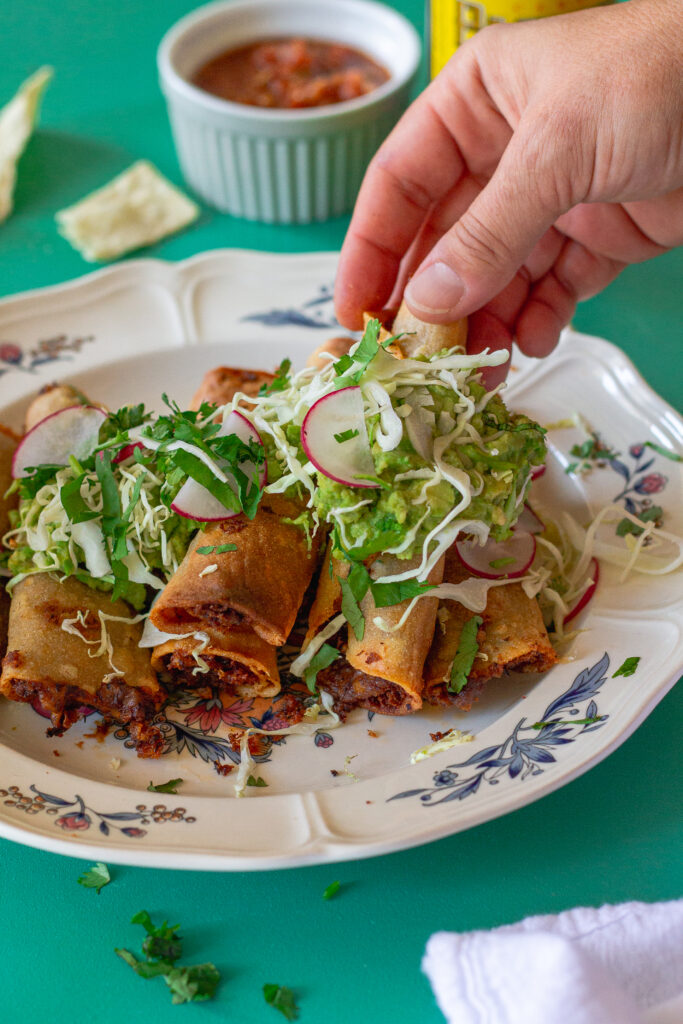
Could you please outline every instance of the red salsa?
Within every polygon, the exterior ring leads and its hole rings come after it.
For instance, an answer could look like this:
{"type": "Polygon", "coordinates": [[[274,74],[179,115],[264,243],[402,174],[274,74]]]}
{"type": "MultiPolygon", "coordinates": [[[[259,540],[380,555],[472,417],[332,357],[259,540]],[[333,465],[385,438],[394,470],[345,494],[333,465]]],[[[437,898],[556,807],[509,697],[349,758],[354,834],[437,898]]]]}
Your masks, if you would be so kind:
{"type": "Polygon", "coordinates": [[[389,74],[386,69],[359,50],[340,44],[304,38],[267,40],[222,52],[200,67],[193,77],[193,83],[204,90],[226,100],[260,107],[286,109],[315,107],[338,103],[364,95],[388,80],[389,74]]]}

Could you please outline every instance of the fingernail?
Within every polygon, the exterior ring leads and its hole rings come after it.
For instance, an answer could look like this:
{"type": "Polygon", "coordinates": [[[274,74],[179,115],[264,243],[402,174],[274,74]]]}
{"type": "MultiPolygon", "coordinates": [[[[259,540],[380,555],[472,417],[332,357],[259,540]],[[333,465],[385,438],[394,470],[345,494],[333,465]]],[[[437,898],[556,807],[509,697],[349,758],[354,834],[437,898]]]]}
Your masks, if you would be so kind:
{"type": "Polygon", "coordinates": [[[442,261],[437,260],[415,275],[409,282],[405,290],[405,297],[410,306],[430,314],[445,314],[455,309],[464,293],[464,285],[458,274],[448,265],[442,261]]]}

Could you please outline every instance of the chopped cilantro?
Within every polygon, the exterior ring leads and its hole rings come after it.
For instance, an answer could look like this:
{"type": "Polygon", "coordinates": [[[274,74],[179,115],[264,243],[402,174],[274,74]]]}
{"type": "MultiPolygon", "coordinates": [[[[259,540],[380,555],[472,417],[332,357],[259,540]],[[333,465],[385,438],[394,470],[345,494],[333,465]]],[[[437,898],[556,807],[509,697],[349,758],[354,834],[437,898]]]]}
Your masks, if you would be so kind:
{"type": "Polygon", "coordinates": [[[173,962],[179,958],[182,952],[182,946],[180,938],[177,932],[179,925],[169,926],[166,920],[159,926],[154,925],[148,912],[144,910],[139,912],[131,919],[131,923],[141,925],[145,930],[147,935],[142,944],[142,950],[148,960],[153,958],[173,962]]]}
{"type": "Polygon", "coordinates": [[[627,677],[635,674],[641,660],[640,656],[633,656],[626,659],[618,669],[613,673],[612,678],[615,678],[621,676],[627,677]]]}
{"type": "Polygon", "coordinates": [[[605,716],[593,716],[581,719],[563,720],[559,720],[537,722],[532,725],[532,728],[538,730],[548,727],[558,725],[590,725],[603,720],[605,716]]]}
{"type": "Polygon", "coordinates": [[[151,413],[145,412],[144,403],[133,406],[125,406],[114,412],[109,413],[104,423],[100,429],[100,439],[102,444],[109,442],[116,438],[122,445],[128,443],[127,439],[118,437],[135,428],[141,426],[151,418],[151,413]]]}
{"type": "Polygon", "coordinates": [[[387,347],[403,335],[398,335],[390,338],[381,343],[378,340],[381,327],[379,320],[373,318],[368,321],[362,338],[353,354],[345,354],[333,364],[337,379],[335,385],[337,389],[358,385],[365,371],[381,349],[387,347]]]}
{"type": "Polygon", "coordinates": [[[338,577],[342,593],[342,613],[349,623],[358,641],[363,640],[365,625],[364,617],[359,605],[369,589],[371,581],[369,573],[362,563],[354,563],[347,578],[338,577]]]}
{"type": "Polygon", "coordinates": [[[653,442],[648,441],[644,442],[644,446],[649,448],[666,458],[676,462],[683,462],[683,456],[653,442]]]}
{"type": "Polygon", "coordinates": [[[515,558],[511,557],[500,557],[502,558],[495,559],[489,562],[489,567],[496,569],[502,568],[515,562],[515,558]]]}
{"type": "Polygon", "coordinates": [[[146,960],[141,960],[125,948],[114,950],[141,978],[148,979],[162,975],[172,994],[172,1003],[179,1004],[194,1001],[205,1001],[214,997],[221,975],[213,963],[177,967],[176,962],[182,954],[182,943],[177,931],[178,925],[171,926],[165,921],[159,926],[153,925],[148,911],[141,911],[132,918],[132,923],[142,925],[147,934],[141,948],[146,960]]]}
{"type": "Polygon", "coordinates": [[[357,429],[349,428],[349,429],[333,435],[336,442],[340,444],[345,442],[359,435],[359,430],[357,429]]]}
{"type": "Polygon", "coordinates": [[[151,782],[147,788],[148,791],[152,792],[174,794],[178,792],[177,788],[184,780],[181,778],[175,778],[161,784],[156,785],[151,782]]]}
{"type": "Polygon", "coordinates": [[[377,608],[392,606],[425,593],[434,588],[434,585],[411,579],[402,581],[387,583],[370,582],[370,589],[377,608]]]}
{"type": "MultiPolygon", "coordinates": [[[[623,518],[617,525],[616,530],[616,535],[622,537],[631,534],[635,536],[642,534],[643,529],[627,518],[623,518]]],[[[653,522],[657,523],[663,515],[663,511],[662,507],[654,505],[641,511],[636,517],[644,523],[653,522]]]]}
{"type": "Polygon", "coordinates": [[[220,978],[220,973],[213,963],[206,963],[184,967],[174,967],[162,975],[172,994],[172,1003],[177,1005],[193,1001],[197,1002],[210,1000],[214,997],[220,978]]]}
{"type": "Polygon", "coordinates": [[[274,1008],[281,1012],[287,1021],[293,1021],[298,1019],[299,1008],[297,1007],[293,991],[287,987],[271,983],[263,985],[263,993],[265,1001],[274,1008]]]}
{"type": "Polygon", "coordinates": [[[101,862],[97,862],[93,867],[83,873],[78,879],[78,883],[87,888],[95,888],[98,896],[102,888],[111,882],[111,877],[107,865],[101,862]]]}
{"type": "Polygon", "coordinates": [[[100,513],[90,509],[81,494],[81,487],[87,475],[86,471],[81,473],[60,488],[60,500],[71,522],[75,524],[81,523],[98,517],[100,513]]]}
{"type": "Polygon", "coordinates": [[[458,694],[463,690],[467,683],[469,674],[472,668],[479,646],[477,640],[477,632],[483,621],[481,616],[475,615],[466,622],[463,626],[456,654],[451,667],[448,691],[458,694]]]}
{"type": "Polygon", "coordinates": [[[391,485],[380,478],[376,476],[367,474],[356,474],[354,477],[355,480],[365,480],[375,484],[385,490],[391,490],[391,485]]]}
{"type": "Polygon", "coordinates": [[[228,552],[237,550],[237,545],[235,544],[228,543],[215,546],[217,545],[207,545],[201,546],[196,549],[196,552],[201,555],[209,555],[213,553],[222,554],[228,552]]]}
{"type": "Polygon", "coordinates": [[[289,372],[292,364],[290,359],[285,358],[276,370],[273,381],[268,384],[262,384],[258,393],[260,397],[266,395],[285,390],[291,385],[291,380],[289,376],[289,372]]]}
{"type": "Polygon", "coordinates": [[[268,788],[268,783],[260,776],[256,777],[250,774],[247,781],[247,786],[261,788],[268,788]]]}
{"type": "Polygon", "coordinates": [[[341,882],[337,880],[332,882],[329,886],[327,886],[323,893],[323,900],[329,900],[335,897],[339,890],[341,886],[341,882]]]}
{"type": "Polygon", "coordinates": [[[599,464],[614,461],[619,457],[619,453],[604,443],[596,432],[591,432],[590,437],[581,444],[576,444],[570,449],[570,453],[577,461],[570,463],[564,471],[568,474],[582,474],[588,472],[594,464],[599,464]]]}
{"type": "Polygon", "coordinates": [[[336,660],[340,655],[338,650],[325,642],[312,658],[304,672],[303,677],[309,690],[315,694],[317,687],[317,676],[320,671],[326,668],[336,660]]]}

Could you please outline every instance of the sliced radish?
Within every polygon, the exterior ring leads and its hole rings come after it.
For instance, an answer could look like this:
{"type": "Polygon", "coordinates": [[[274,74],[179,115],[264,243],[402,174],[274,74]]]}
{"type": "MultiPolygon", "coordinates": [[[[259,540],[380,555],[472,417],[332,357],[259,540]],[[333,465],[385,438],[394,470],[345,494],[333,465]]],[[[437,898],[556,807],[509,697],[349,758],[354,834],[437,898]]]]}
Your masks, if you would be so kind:
{"type": "Polygon", "coordinates": [[[532,467],[530,476],[532,481],[542,476],[546,471],[546,464],[541,465],[532,467]]]}
{"type": "Polygon", "coordinates": [[[362,393],[360,387],[352,386],[327,394],[313,404],[304,418],[301,429],[301,442],[306,454],[315,467],[327,477],[346,486],[364,488],[376,488],[376,484],[358,477],[375,475],[375,467],[370,448],[365,421],[362,393]],[[354,432],[354,436],[340,442],[335,438],[349,431],[354,432]]]}
{"type": "MultiPolygon", "coordinates": [[[[222,521],[233,517],[240,513],[227,508],[204,487],[190,477],[182,486],[171,506],[172,510],[182,517],[198,521],[222,521]]],[[[226,418],[216,436],[226,436],[235,435],[245,443],[255,441],[262,445],[262,441],[258,432],[248,419],[238,412],[232,411],[226,418]]],[[[226,464],[219,467],[225,472],[225,478],[233,493],[238,494],[238,485],[226,464]]],[[[239,468],[252,480],[257,471],[257,467],[250,461],[240,463],[239,468]]],[[[258,468],[259,486],[264,488],[267,478],[267,468],[265,460],[258,468]]],[[[172,450],[173,442],[167,449],[172,450]]]]}
{"type": "Polygon", "coordinates": [[[592,582],[584,592],[575,606],[568,612],[563,621],[563,625],[565,625],[574,619],[586,606],[590,602],[596,591],[599,580],[599,564],[596,558],[591,558],[592,578],[592,582]]]}
{"type": "Polygon", "coordinates": [[[490,539],[482,546],[475,540],[456,540],[456,550],[464,566],[476,575],[488,579],[498,579],[504,577],[515,578],[524,575],[532,563],[535,555],[536,547],[535,537],[531,533],[521,530],[513,530],[512,536],[504,542],[497,542],[490,539]]]}
{"type": "Polygon", "coordinates": [[[124,446],[112,460],[112,464],[118,464],[131,457],[136,449],[144,449],[145,445],[140,441],[135,442],[124,446]]]}
{"type": "Polygon", "coordinates": [[[545,525],[528,503],[525,503],[519,516],[516,524],[515,529],[524,531],[536,535],[545,531],[545,525]]]}
{"type": "Polygon", "coordinates": [[[42,420],[26,434],[16,449],[12,462],[12,475],[15,479],[27,476],[29,468],[44,465],[67,465],[71,455],[80,460],[88,457],[98,443],[100,428],[108,416],[102,409],[92,406],[75,405],[55,412],[42,420]]]}

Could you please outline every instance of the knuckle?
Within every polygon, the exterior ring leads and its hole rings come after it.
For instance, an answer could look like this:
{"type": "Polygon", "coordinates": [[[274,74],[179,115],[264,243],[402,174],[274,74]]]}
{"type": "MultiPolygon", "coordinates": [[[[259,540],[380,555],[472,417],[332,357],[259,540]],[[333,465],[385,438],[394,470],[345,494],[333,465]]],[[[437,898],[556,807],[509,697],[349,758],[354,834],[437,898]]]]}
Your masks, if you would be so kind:
{"type": "Polygon", "coordinates": [[[409,175],[397,173],[394,166],[395,161],[391,152],[380,149],[371,162],[371,169],[390,181],[391,188],[400,194],[401,198],[422,212],[426,212],[432,205],[432,199],[426,187],[409,175]]]}
{"type": "Polygon", "coordinates": [[[512,249],[500,233],[495,231],[475,213],[470,210],[454,225],[452,232],[452,238],[458,245],[462,253],[468,258],[480,265],[484,265],[493,269],[499,267],[501,262],[509,263],[513,257],[512,249]]]}

